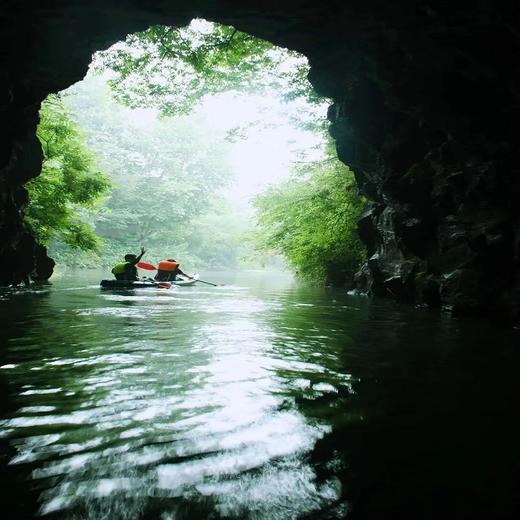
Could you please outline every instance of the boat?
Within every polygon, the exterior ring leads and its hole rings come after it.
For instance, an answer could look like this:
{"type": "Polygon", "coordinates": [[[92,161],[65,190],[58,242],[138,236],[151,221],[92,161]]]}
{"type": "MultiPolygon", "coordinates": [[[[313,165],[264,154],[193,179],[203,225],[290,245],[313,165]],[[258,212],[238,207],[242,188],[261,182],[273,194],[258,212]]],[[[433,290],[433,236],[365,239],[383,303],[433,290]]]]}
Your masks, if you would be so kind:
{"type": "Polygon", "coordinates": [[[171,282],[159,282],[151,280],[141,280],[137,281],[121,280],[111,279],[109,280],[101,280],[100,284],[101,288],[106,289],[133,289],[156,288],[162,288],[167,289],[171,288],[171,282]]]}
{"type": "Polygon", "coordinates": [[[184,279],[178,279],[170,282],[168,281],[156,281],[150,278],[136,281],[122,280],[111,279],[109,280],[102,280],[100,283],[101,288],[108,289],[133,289],[156,288],[170,289],[172,285],[183,287],[192,286],[199,280],[199,274],[194,274],[193,277],[184,279]]]}

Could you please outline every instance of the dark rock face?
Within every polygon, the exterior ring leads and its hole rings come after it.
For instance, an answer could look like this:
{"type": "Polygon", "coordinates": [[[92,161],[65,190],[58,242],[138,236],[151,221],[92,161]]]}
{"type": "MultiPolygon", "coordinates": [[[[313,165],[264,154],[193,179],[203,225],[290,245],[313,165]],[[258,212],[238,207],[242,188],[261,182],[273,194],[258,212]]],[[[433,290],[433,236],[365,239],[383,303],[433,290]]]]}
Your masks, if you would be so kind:
{"type": "Polygon", "coordinates": [[[355,171],[360,191],[375,202],[358,224],[368,251],[368,261],[357,280],[372,294],[436,306],[442,305],[461,312],[498,312],[513,318],[520,315],[520,239],[519,212],[520,178],[514,153],[518,148],[519,85],[518,62],[520,43],[518,32],[519,10],[514,2],[490,0],[443,3],[420,0],[393,2],[362,0],[316,2],[303,0],[271,1],[202,0],[185,2],[135,0],[121,8],[116,0],[57,1],[44,8],[37,1],[7,2],[3,8],[1,40],[4,62],[0,71],[0,256],[2,285],[18,280],[46,262],[21,220],[26,197],[22,184],[39,173],[41,150],[34,135],[40,103],[48,93],[58,91],[81,79],[95,50],[105,48],[126,35],[156,23],[183,25],[196,15],[227,24],[307,55],[311,65],[310,79],[318,92],[334,100],[328,114],[339,157],[355,171]]]}

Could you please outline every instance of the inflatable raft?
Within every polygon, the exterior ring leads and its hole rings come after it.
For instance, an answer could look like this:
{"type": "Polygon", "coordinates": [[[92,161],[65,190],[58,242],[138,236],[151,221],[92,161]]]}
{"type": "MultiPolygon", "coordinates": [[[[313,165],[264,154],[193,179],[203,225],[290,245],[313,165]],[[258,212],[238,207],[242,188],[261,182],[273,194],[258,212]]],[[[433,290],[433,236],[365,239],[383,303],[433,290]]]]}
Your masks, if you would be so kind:
{"type": "Polygon", "coordinates": [[[117,280],[113,279],[107,280],[102,280],[100,283],[101,288],[110,289],[132,289],[155,288],[160,288],[169,289],[172,285],[179,286],[193,286],[198,280],[199,275],[195,274],[192,279],[180,279],[170,282],[163,282],[155,281],[150,279],[146,280],[146,279],[137,281],[117,280]]]}
{"type": "Polygon", "coordinates": [[[101,288],[108,289],[133,289],[156,288],[170,288],[171,284],[168,282],[157,282],[145,280],[135,281],[119,280],[112,279],[108,280],[101,280],[100,284],[101,288]]]}

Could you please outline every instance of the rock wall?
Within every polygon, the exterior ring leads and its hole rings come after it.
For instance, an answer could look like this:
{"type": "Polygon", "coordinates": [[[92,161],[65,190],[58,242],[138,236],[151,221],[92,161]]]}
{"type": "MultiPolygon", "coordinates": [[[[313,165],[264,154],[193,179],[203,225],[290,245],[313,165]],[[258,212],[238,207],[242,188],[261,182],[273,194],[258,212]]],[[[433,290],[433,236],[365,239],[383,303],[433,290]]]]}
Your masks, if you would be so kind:
{"type": "Polygon", "coordinates": [[[492,313],[507,319],[518,318],[520,309],[520,226],[518,198],[520,191],[519,165],[513,153],[518,149],[519,80],[517,55],[520,41],[514,29],[519,11],[500,3],[460,7],[455,3],[440,8],[416,3],[422,21],[396,33],[383,30],[376,45],[364,44],[364,64],[347,78],[350,92],[330,109],[330,117],[340,159],[354,168],[360,190],[375,202],[359,221],[359,231],[368,251],[368,261],[358,276],[358,283],[372,294],[448,308],[462,313],[492,313]]]}
{"type": "Polygon", "coordinates": [[[18,282],[37,265],[46,265],[45,256],[21,221],[27,198],[22,184],[39,173],[42,155],[35,134],[39,105],[48,93],[62,90],[84,76],[92,53],[154,23],[183,25],[196,15],[221,22],[306,54],[311,64],[310,79],[318,92],[334,100],[328,115],[340,158],[354,170],[361,191],[374,202],[359,222],[360,235],[367,246],[369,260],[358,276],[359,285],[373,294],[436,306],[442,305],[461,312],[491,312],[510,317],[520,316],[520,243],[518,199],[520,192],[520,178],[513,154],[518,147],[519,86],[518,59],[520,43],[516,2],[495,0],[440,2],[417,0],[386,2],[381,0],[279,1],[200,0],[187,2],[139,0],[121,2],[114,0],[32,2],[9,1],[4,5],[0,41],[3,50],[0,77],[0,284],[18,282]]]}

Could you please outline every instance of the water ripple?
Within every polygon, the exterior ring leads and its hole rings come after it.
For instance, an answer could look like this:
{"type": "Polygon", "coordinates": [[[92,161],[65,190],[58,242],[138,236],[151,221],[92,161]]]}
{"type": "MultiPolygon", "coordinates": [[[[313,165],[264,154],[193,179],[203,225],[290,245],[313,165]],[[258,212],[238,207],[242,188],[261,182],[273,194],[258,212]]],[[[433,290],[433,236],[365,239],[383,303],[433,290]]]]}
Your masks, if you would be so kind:
{"type": "Polygon", "coordinates": [[[11,398],[19,406],[0,421],[0,433],[10,441],[10,467],[26,468],[40,490],[40,514],[62,512],[66,518],[139,518],[161,498],[160,518],[175,518],[182,513],[179,500],[206,511],[201,517],[217,514],[227,518],[288,519],[315,511],[327,505],[341,506],[341,487],[337,481],[320,481],[308,459],[317,441],[332,431],[329,423],[305,417],[296,405],[297,397],[314,398],[351,392],[351,378],[337,369],[337,352],[327,346],[335,334],[298,323],[299,315],[293,325],[276,326],[279,312],[306,312],[311,304],[288,305],[282,298],[271,295],[261,298],[242,287],[230,286],[215,291],[197,288],[154,294],[144,291],[123,295],[69,288],[49,295],[48,315],[57,316],[49,329],[40,319],[26,330],[22,339],[12,336],[9,353],[16,358],[3,363],[1,372],[10,378],[11,398]],[[36,347],[44,329],[46,342],[36,347]]]}

